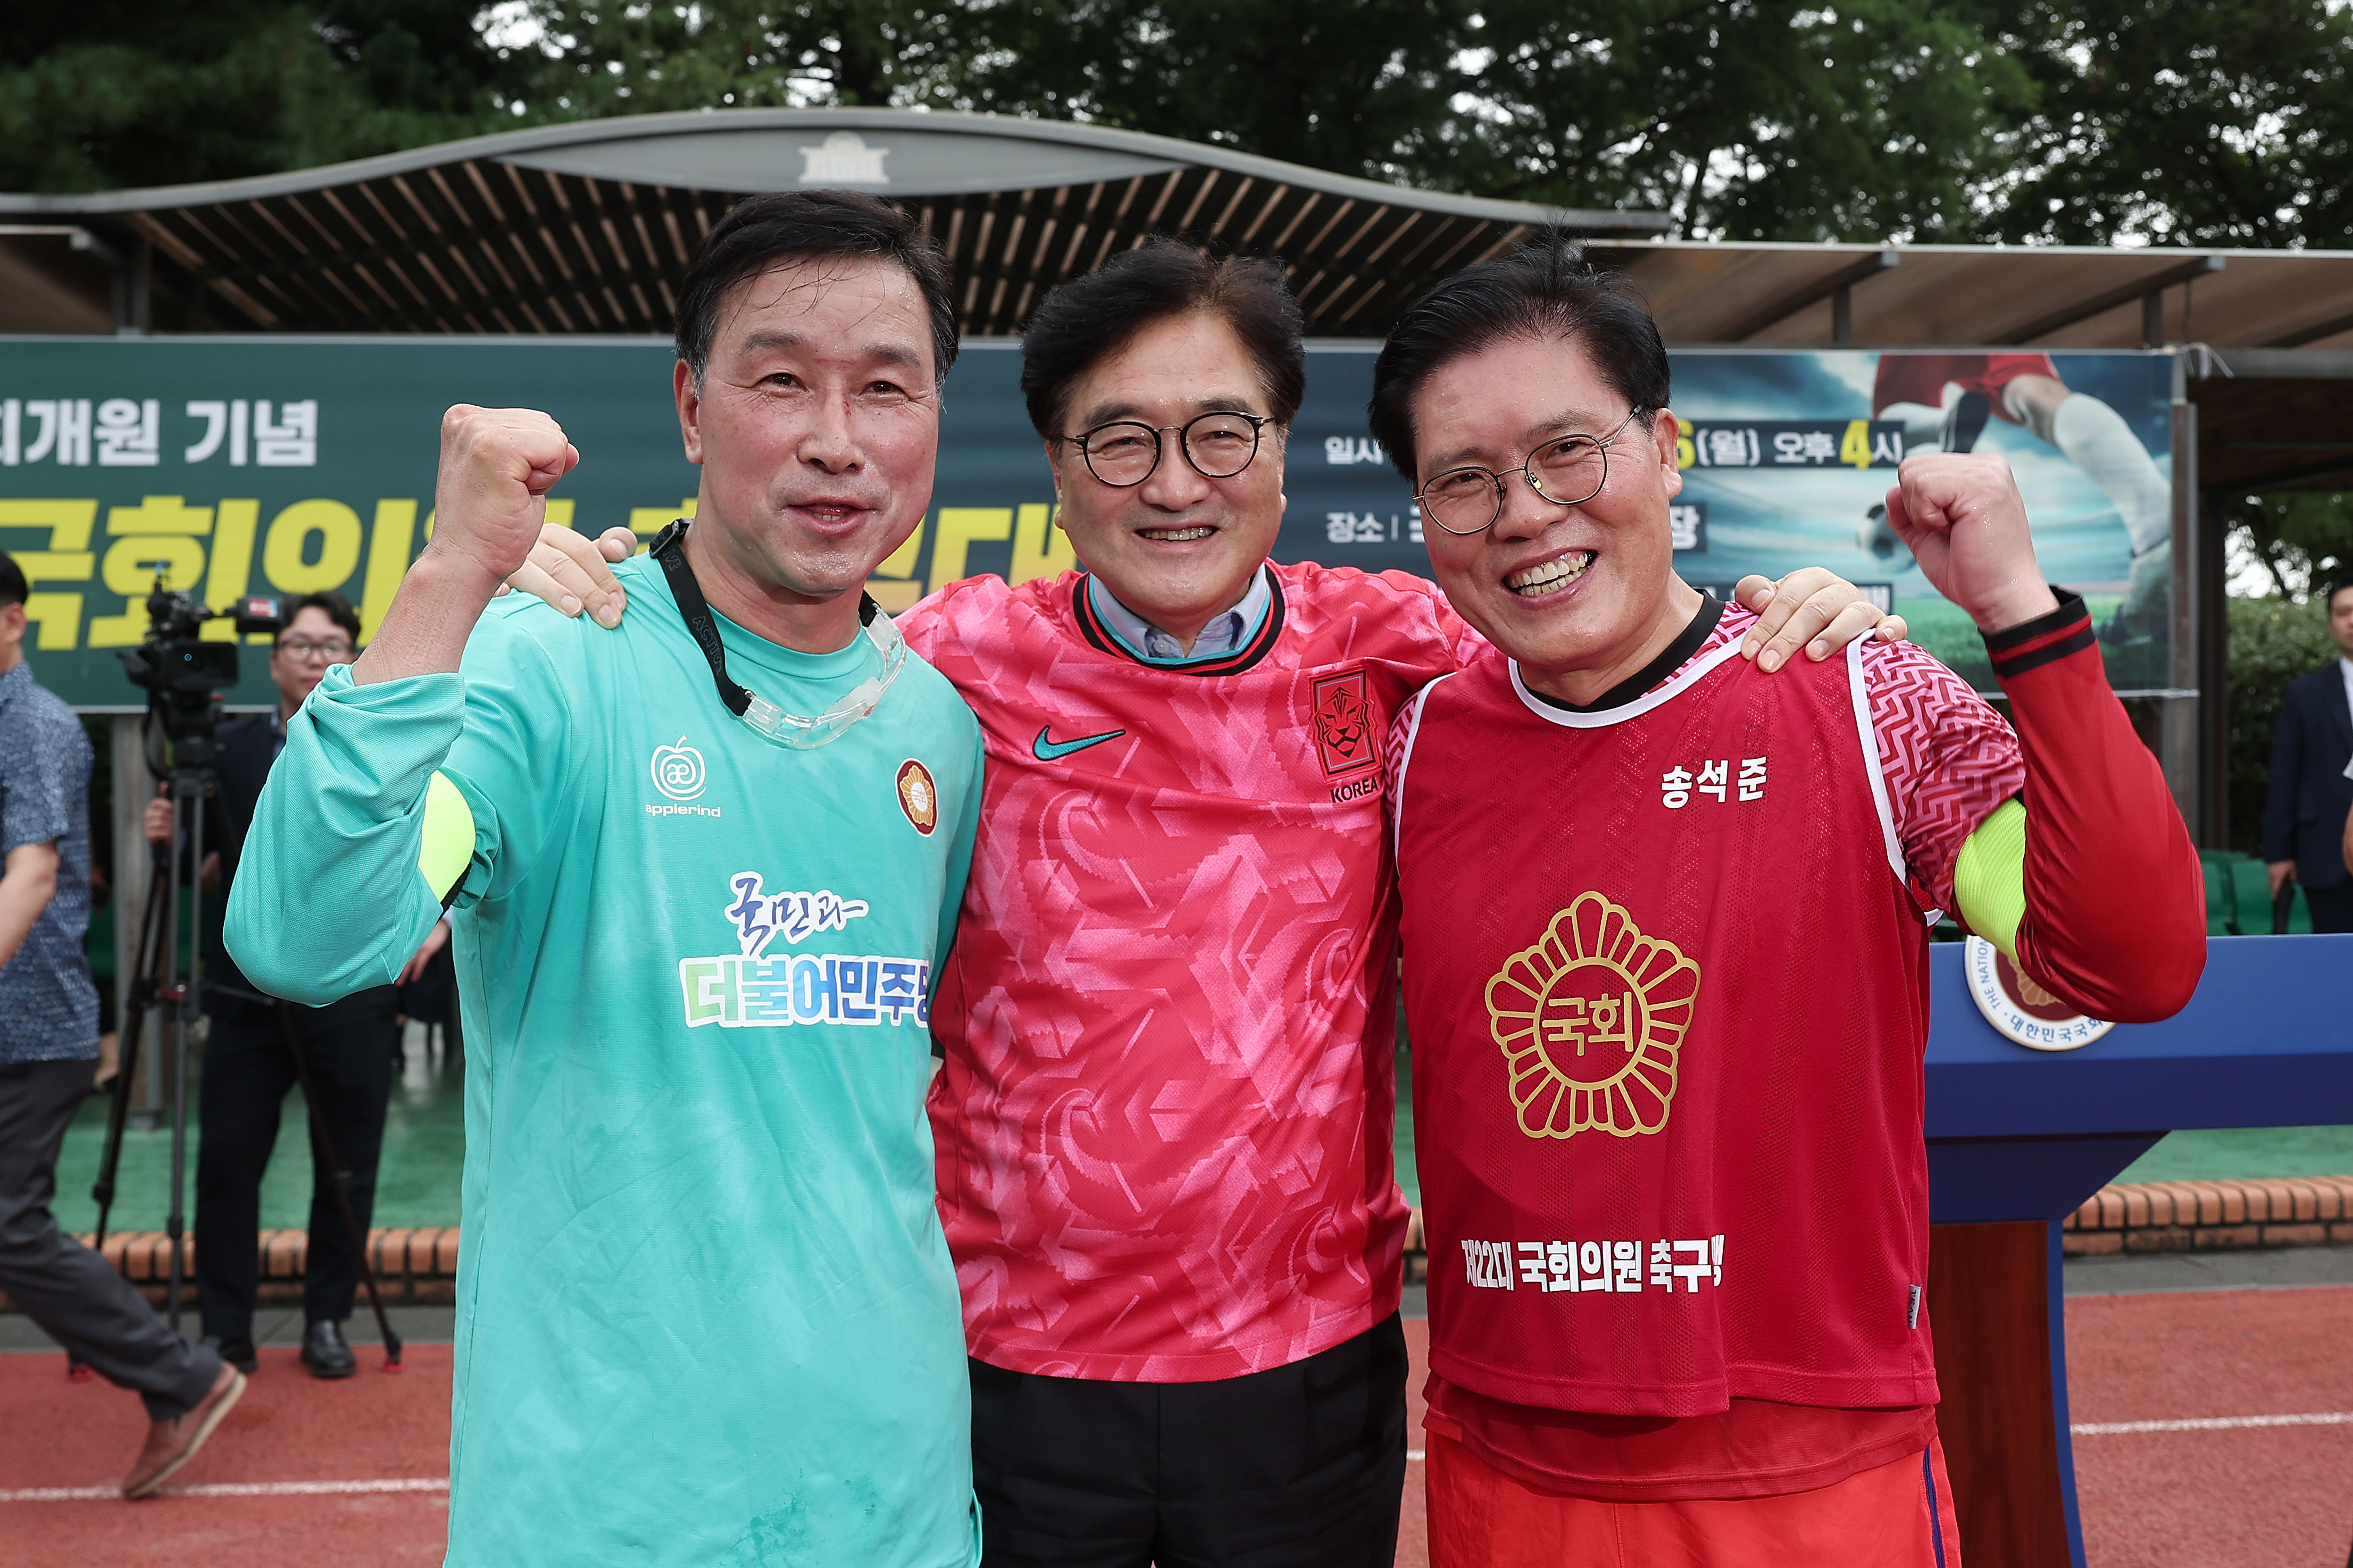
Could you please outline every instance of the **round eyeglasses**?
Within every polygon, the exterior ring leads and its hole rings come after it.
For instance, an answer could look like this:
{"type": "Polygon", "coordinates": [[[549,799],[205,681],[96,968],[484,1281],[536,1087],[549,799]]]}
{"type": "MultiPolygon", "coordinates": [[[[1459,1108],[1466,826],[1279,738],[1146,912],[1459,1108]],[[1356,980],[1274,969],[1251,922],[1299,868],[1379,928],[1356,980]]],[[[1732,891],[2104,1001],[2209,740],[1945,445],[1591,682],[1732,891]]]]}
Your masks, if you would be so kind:
{"type": "Polygon", "coordinates": [[[1429,521],[1446,532],[1467,536],[1482,532],[1501,516],[1505,492],[1505,480],[1514,472],[1525,476],[1531,489],[1550,504],[1571,507],[1590,500],[1606,486],[1609,447],[1639,417],[1649,411],[1636,405],[1607,436],[1572,435],[1556,438],[1535,448],[1520,467],[1499,473],[1472,465],[1446,470],[1432,479],[1415,498],[1429,521]]]}
{"type": "Polygon", "coordinates": [[[1222,411],[1201,415],[1180,426],[1155,427],[1135,421],[1113,421],[1061,439],[1078,447],[1091,473],[1102,483],[1113,488],[1131,488],[1143,483],[1157,469],[1163,454],[1162,435],[1177,431],[1187,462],[1205,479],[1225,479],[1240,474],[1254,460],[1263,426],[1271,422],[1271,416],[1222,411]]]}

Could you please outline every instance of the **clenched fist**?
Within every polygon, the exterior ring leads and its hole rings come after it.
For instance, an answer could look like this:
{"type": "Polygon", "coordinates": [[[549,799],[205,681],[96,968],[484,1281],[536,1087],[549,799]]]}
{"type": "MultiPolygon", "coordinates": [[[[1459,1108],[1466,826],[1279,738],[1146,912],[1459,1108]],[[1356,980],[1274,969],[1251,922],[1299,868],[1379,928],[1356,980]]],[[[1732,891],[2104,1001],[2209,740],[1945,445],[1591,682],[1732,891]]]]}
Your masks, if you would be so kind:
{"type": "Polygon", "coordinates": [[[1937,453],[1906,458],[1885,499],[1887,521],[1909,547],[1926,578],[1946,598],[1968,612],[1983,633],[1994,634],[2052,611],[2058,605],[2036,562],[2026,509],[2008,463],[1997,455],[1978,453],[1937,453]]]}
{"type": "Polygon", "coordinates": [[[539,537],[548,490],[580,461],[558,423],[546,414],[528,409],[490,409],[461,404],[450,407],[443,417],[434,532],[427,551],[480,571],[491,584],[502,581],[523,564],[539,537]]]}

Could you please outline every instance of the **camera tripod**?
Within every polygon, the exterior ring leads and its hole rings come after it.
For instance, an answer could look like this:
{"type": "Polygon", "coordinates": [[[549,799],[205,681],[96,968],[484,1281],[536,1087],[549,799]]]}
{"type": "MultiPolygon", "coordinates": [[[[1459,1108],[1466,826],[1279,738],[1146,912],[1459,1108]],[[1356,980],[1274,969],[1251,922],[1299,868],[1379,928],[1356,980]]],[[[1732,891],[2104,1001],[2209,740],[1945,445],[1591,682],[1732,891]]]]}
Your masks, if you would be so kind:
{"type": "MultiPolygon", "coordinates": [[[[171,1134],[169,1203],[165,1231],[169,1245],[166,1315],[174,1332],[179,1331],[184,1277],[185,1091],[189,1045],[203,1026],[203,870],[206,800],[217,797],[212,729],[216,708],[192,724],[185,714],[159,713],[160,703],[151,703],[150,722],[162,728],[172,753],[170,769],[150,768],[166,778],[175,824],[186,826],[187,851],[185,863],[173,843],[159,850],[164,862],[151,880],[136,947],[136,966],[120,1029],[121,1057],[111,1093],[107,1134],[92,1195],[99,1207],[93,1248],[102,1250],[116,1185],[132,1089],[148,1013],[160,1008],[173,1068],[166,1080],[171,1134]],[[184,864],[189,871],[191,955],[183,973],[172,927],[180,903],[184,864]]],[[[302,1091],[318,1154],[328,1167],[340,1214],[385,1345],[386,1373],[401,1369],[402,1342],[388,1321],[350,1194],[353,1176],[336,1151],[308,1061],[301,1044],[290,1003],[261,997],[273,1005],[302,1091]]]]}

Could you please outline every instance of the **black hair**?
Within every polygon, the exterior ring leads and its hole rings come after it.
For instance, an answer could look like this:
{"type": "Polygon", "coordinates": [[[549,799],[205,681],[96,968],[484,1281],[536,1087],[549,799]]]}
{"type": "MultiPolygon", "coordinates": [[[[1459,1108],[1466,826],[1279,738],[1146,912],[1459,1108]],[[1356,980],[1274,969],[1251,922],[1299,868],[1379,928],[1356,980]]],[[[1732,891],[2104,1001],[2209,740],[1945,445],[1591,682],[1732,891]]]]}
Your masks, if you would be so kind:
{"type": "Polygon", "coordinates": [[[873,257],[895,262],[911,275],[923,297],[931,322],[936,376],[944,380],[958,353],[958,331],[949,264],[940,248],[908,212],[871,195],[839,189],[760,194],[739,202],[710,230],[681,283],[676,311],[675,345],[701,389],[723,299],[735,287],[792,260],[831,257],[873,257]]]}
{"type": "Polygon", "coordinates": [[[1303,400],[1306,374],[1303,314],[1284,280],[1281,263],[1262,258],[1217,258],[1191,241],[1162,237],[1114,256],[1094,273],[1067,282],[1046,296],[1023,329],[1021,387],[1034,428],[1048,441],[1063,436],[1071,388],[1081,376],[1155,322],[1201,310],[1216,314],[1235,332],[1254,363],[1275,424],[1287,428],[1303,400]]]}
{"type": "Polygon", "coordinates": [[[1409,305],[1390,331],[1376,362],[1368,412],[1372,434],[1409,484],[1417,481],[1413,400],[1430,379],[1448,363],[1506,338],[1566,338],[1583,345],[1601,375],[1630,406],[1654,413],[1670,405],[1669,361],[1655,321],[1621,276],[1588,262],[1581,247],[1565,231],[1545,229],[1507,257],[1472,266],[1434,283],[1409,305]]]}
{"type": "MultiPolygon", "coordinates": [[[[2334,599],[2337,594],[2353,590],[2353,575],[2347,575],[2334,580],[2326,584],[2319,601],[2325,615],[2333,612],[2334,599]]],[[[5,587],[0,587],[0,603],[6,603],[5,587]]]]}
{"type": "Polygon", "coordinates": [[[23,571],[8,553],[0,551],[0,608],[26,603],[29,595],[28,582],[23,571]]]}
{"type": "Polygon", "coordinates": [[[308,594],[293,600],[284,606],[284,626],[290,629],[300,613],[306,608],[314,608],[322,612],[344,632],[356,647],[360,640],[361,626],[359,618],[349,601],[341,594],[330,591],[308,594]]]}

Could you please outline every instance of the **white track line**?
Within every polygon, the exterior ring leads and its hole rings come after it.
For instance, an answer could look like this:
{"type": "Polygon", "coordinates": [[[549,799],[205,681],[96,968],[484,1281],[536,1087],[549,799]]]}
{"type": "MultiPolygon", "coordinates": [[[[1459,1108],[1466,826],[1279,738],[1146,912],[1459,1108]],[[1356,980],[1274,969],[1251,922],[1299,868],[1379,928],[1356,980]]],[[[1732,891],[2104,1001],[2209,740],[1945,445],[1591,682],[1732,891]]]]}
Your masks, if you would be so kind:
{"type": "MultiPolygon", "coordinates": [[[[450,1484],[446,1478],[226,1483],[164,1489],[157,1495],[171,1497],[256,1497],[447,1492],[450,1484]]],[[[121,1500],[119,1485],[73,1488],[38,1488],[0,1491],[0,1503],[121,1500]]]]}
{"type": "Polygon", "coordinates": [[[2353,1424],[2353,1411],[2252,1416],[2103,1423],[2077,1423],[2070,1427],[2074,1436],[2099,1436],[2171,1432],[2233,1430],[2250,1428],[2310,1426],[2334,1426],[2353,1424]]]}

